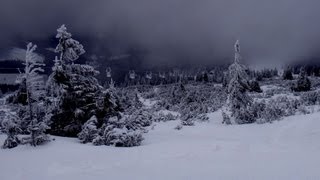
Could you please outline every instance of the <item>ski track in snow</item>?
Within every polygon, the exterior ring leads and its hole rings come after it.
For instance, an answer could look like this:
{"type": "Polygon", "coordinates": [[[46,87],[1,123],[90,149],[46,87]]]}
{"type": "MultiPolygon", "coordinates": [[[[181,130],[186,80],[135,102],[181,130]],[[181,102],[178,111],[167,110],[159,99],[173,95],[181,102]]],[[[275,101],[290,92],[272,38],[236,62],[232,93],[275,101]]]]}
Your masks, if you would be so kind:
{"type": "MultiPolygon", "coordinates": [[[[229,126],[221,124],[221,115],[219,111],[209,114],[210,122],[206,123],[199,123],[192,127],[184,127],[179,131],[173,128],[180,122],[176,121],[157,123],[154,129],[145,134],[145,139],[142,146],[130,148],[121,148],[102,146],[97,147],[90,144],[80,144],[77,139],[69,138],[53,137],[57,140],[40,147],[22,146],[9,150],[0,150],[0,180],[81,180],[110,179],[157,180],[172,179],[176,180],[195,179],[269,179],[286,179],[295,180],[320,178],[319,164],[320,160],[320,123],[319,119],[320,113],[305,115],[292,116],[271,124],[263,124],[235,125],[229,126]]],[[[6,135],[0,135],[0,144],[4,141],[6,135]]]]}

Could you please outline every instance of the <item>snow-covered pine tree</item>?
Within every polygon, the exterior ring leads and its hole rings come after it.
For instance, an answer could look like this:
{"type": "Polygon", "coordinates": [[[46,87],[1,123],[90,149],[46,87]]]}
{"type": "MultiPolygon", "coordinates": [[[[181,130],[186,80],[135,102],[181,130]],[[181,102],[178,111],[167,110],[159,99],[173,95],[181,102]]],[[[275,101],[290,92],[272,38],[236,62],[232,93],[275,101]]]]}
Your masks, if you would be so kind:
{"type": "Polygon", "coordinates": [[[251,116],[249,111],[249,107],[252,103],[252,100],[250,96],[248,96],[247,92],[250,88],[248,82],[248,76],[246,71],[247,69],[244,65],[240,64],[240,58],[241,60],[240,51],[240,45],[239,41],[236,41],[235,46],[235,60],[233,64],[229,66],[229,77],[231,78],[228,84],[227,90],[228,94],[227,103],[227,108],[228,114],[225,109],[223,112],[224,118],[227,114],[231,117],[230,118],[231,123],[242,124],[247,123],[251,123],[254,121],[253,116],[251,116]]]}
{"type": "Polygon", "coordinates": [[[30,134],[30,144],[34,146],[39,145],[45,142],[49,141],[49,136],[44,132],[49,128],[44,120],[44,114],[45,110],[43,107],[43,102],[45,94],[45,86],[43,77],[38,73],[44,72],[42,66],[44,66],[42,59],[37,56],[34,52],[36,50],[37,46],[30,43],[27,46],[25,61],[24,66],[25,64],[25,71],[22,77],[21,76],[22,81],[25,85],[27,100],[26,116],[22,118],[22,125],[26,125],[27,130],[30,134]]]}
{"type": "Polygon", "coordinates": [[[177,83],[177,84],[173,86],[170,93],[170,97],[168,97],[171,104],[171,105],[175,105],[180,103],[182,99],[186,97],[187,93],[187,92],[185,87],[186,86],[181,83],[177,83]]]}
{"type": "Polygon", "coordinates": [[[152,115],[147,109],[143,108],[138,108],[140,109],[136,109],[131,115],[130,113],[127,120],[129,121],[127,126],[131,126],[130,127],[129,129],[138,130],[143,130],[143,128],[151,125],[153,121],[152,115]]]}
{"type": "Polygon", "coordinates": [[[97,109],[96,113],[98,117],[108,118],[109,117],[118,116],[120,111],[121,113],[123,110],[122,104],[120,104],[120,99],[117,93],[117,89],[111,86],[106,90],[101,93],[98,97],[97,104],[97,109]]]}
{"type": "Polygon", "coordinates": [[[59,43],[56,48],[55,51],[56,53],[60,53],[60,60],[61,60],[63,64],[65,61],[69,62],[73,62],[79,58],[79,56],[85,53],[85,51],[83,47],[78,41],[73,39],[71,33],[67,32],[67,29],[65,25],[64,24],[59,28],[57,29],[57,33],[56,38],[59,39],[59,43]]]}
{"type": "Polygon", "coordinates": [[[45,89],[44,80],[40,73],[44,72],[42,66],[44,66],[43,62],[43,58],[35,53],[36,45],[29,43],[27,47],[24,65],[25,65],[24,72],[17,78],[16,82],[19,83],[19,88],[13,96],[11,103],[18,104],[18,108],[17,112],[21,119],[19,123],[19,127],[21,128],[23,133],[27,133],[29,126],[33,120],[42,121],[45,113],[45,108],[43,107],[43,103],[45,96],[45,89]]]}
{"type": "Polygon", "coordinates": [[[181,117],[180,117],[182,125],[187,126],[193,126],[195,121],[203,121],[201,122],[208,120],[206,113],[208,113],[208,105],[205,101],[206,97],[204,97],[204,94],[200,93],[198,87],[194,89],[189,91],[185,97],[181,99],[180,109],[181,117]]]}
{"type": "Polygon", "coordinates": [[[292,70],[293,69],[288,66],[284,71],[282,76],[284,80],[293,80],[292,70]]]}
{"type": "Polygon", "coordinates": [[[3,144],[2,148],[7,149],[7,148],[10,149],[15,147],[19,145],[21,141],[20,140],[17,135],[22,131],[19,126],[17,122],[19,118],[19,117],[12,113],[8,111],[6,111],[5,114],[4,119],[1,123],[1,125],[3,128],[4,133],[8,134],[7,135],[7,137],[3,144]]]}
{"type": "MultiPolygon", "coordinates": [[[[231,81],[232,78],[235,78],[237,75],[240,79],[239,80],[244,88],[249,89],[249,78],[247,73],[248,69],[246,66],[240,63],[241,58],[240,51],[240,44],[238,39],[235,44],[235,59],[233,64],[231,64],[228,68],[228,73],[231,81]]],[[[230,83],[229,81],[228,85],[230,83]]]]}
{"type": "Polygon", "coordinates": [[[291,88],[295,91],[300,92],[305,91],[309,91],[311,88],[311,82],[308,77],[304,67],[301,67],[300,70],[299,76],[295,86],[291,88]]]}
{"type": "Polygon", "coordinates": [[[93,144],[96,145],[104,145],[120,147],[126,147],[139,146],[143,140],[142,133],[143,135],[144,130],[139,123],[136,124],[134,119],[133,118],[132,120],[133,116],[127,115],[122,115],[118,117],[117,116],[108,118],[105,123],[100,129],[100,132],[98,136],[93,140],[93,144]]]}
{"type": "Polygon", "coordinates": [[[25,62],[25,72],[23,78],[25,83],[28,107],[27,111],[28,113],[30,122],[37,118],[34,112],[38,105],[41,97],[43,98],[45,93],[43,76],[42,78],[39,74],[39,73],[44,72],[43,68],[40,66],[44,66],[43,62],[37,58],[36,57],[34,53],[35,49],[36,50],[37,46],[32,44],[33,43],[29,43],[27,46],[25,62]]]}
{"type": "Polygon", "coordinates": [[[138,90],[136,88],[134,91],[134,97],[131,102],[131,107],[133,111],[140,109],[143,107],[143,103],[140,101],[140,95],[138,90]]]}
{"type": "Polygon", "coordinates": [[[95,77],[98,73],[91,66],[85,65],[75,64],[69,65],[63,65],[63,70],[58,72],[58,75],[55,71],[50,76],[47,84],[48,90],[48,94],[51,95],[48,105],[54,108],[48,108],[52,110],[52,112],[47,114],[50,114],[51,128],[51,132],[54,134],[66,136],[76,136],[80,131],[82,126],[93,114],[98,108],[96,102],[101,93],[101,87],[95,77]]]}
{"type": "Polygon", "coordinates": [[[143,104],[141,103],[139,93],[138,95],[138,90],[132,90],[132,88],[127,89],[123,89],[120,94],[120,99],[116,94],[114,89],[110,89],[106,90],[106,96],[108,100],[104,102],[110,105],[104,106],[112,109],[106,110],[106,112],[112,112],[105,116],[102,126],[98,130],[98,136],[91,142],[95,145],[107,145],[127,147],[136,146],[140,145],[143,139],[142,134],[146,132],[145,127],[151,125],[152,121],[152,115],[147,109],[143,108],[143,104]],[[124,113],[120,113],[121,110],[124,113]]]}
{"type": "Polygon", "coordinates": [[[78,59],[80,55],[84,53],[83,46],[78,41],[71,39],[71,34],[67,32],[64,25],[57,30],[57,38],[60,40],[55,52],[60,53],[60,59],[56,58],[52,73],[49,77],[47,84],[47,93],[49,97],[47,102],[50,112],[47,113],[47,117],[51,123],[51,128],[50,132],[53,134],[63,136],[70,136],[75,137],[81,130],[83,125],[95,114],[101,127],[104,118],[115,114],[119,110],[118,107],[114,107],[115,104],[108,93],[104,93],[96,78],[99,73],[91,66],[87,65],[75,64],[74,62],[78,59]]]}
{"type": "Polygon", "coordinates": [[[60,54],[60,58],[55,58],[55,62],[52,73],[49,77],[47,83],[47,89],[48,99],[47,104],[48,108],[47,117],[51,124],[51,133],[58,135],[76,136],[80,132],[82,124],[88,120],[92,115],[83,116],[85,113],[84,109],[92,109],[92,107],[95,103],[94,98],[96,92],[100,90],[98,83],[94,76],[98,74],[91,66],[75,64],[73,63],[85,52],[82,45],[77,41],[71,38],[72,36],[64,25],[57,29],[57,33],[56,38],[60,40],[55,50],[55,51],[60,54]],[[68,63],[72,61],[72,64],[68,63]]]}
{"type": "Polygon", "coordinates": [[[98,121],[95,115],[94,115],[82,126],[82,130],[78,135],[78,137],[81,143],[85,143],[92,142],[98,135],[98,131],[97,127],[98,121]]]}
{"type": "Polygon", "coordinates": [[[28,139],[29,143],[33,146],[36,146],[41,145],[45,143],[50,141],[50,138],[48,134],[46,134],[46,132],[49,128],[49,126],[45,123],[47,122],[36,120],[38,119],[34,119],[31,123],[28,128],[28,130],[30,133],[30,139],[28,139]]]}

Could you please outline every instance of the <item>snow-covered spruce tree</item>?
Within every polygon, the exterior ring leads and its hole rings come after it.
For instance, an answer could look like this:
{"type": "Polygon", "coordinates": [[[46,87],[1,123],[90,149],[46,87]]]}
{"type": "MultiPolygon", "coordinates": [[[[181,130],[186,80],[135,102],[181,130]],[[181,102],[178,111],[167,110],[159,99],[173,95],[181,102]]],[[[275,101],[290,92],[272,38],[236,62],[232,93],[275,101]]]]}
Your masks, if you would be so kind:
{"type": "Polygon", "coordinates": [[[30,122],[39,117],[35,117],[36,115],[35,111],[37,110],[35,106],[39,105],[40,98],[43,98],[45,92],[44,87],[44,82],[43,78],[38,74],[45,71],[43,69],[41,66],[44,66],[43,62],[39,61],[39,59],[35,57],[34,51],[36,50],[37,46],[32,44],[33,43],[29,43],[27,46],[26,56],[25,61],[25,72],[23,77],[22,78],[26,85],[25,84],[26,89],[27,101],[28,106],[27,110],[29,117],[30,122]]]}
{"type": "Polygon", "coordinates": [[[120,115],[119,114],[119,112],[123,112],[124,111],[122,105],[121,103],[120,105],[120,99],[117,93],[117,89],[111,86],[110,88],[104,91],[98,96],[97,105],[98,108],[96,112],[97,116],[105,118],[116,116],[120,115]]]}
{"type": "Polygon", "coordinates": [[[81,143],[85,143],[92,142],[98,135],[98,131],[97,127],[98,121],[96,117],[97,116],[93,116],[82,126],[82,130],[78,135],[78,137],[81,143]]]}
{"type": "Polygon", "coordinates": [[[284,71],[282,76],[284,80],[293,80],[292,69],[289,67],[287,67],[284,71]]]}
{"type": "Polygon", "coordinates": [[[33,146],[36,146],[41,145],[45,143],[50,141],[50,138],[48,134],[46,134],[46,132],[49,128],[49,127],[46,123],[46,122],[36,120],[35,118],[31,123],[28,128],[28,130],[30,133],[30,139],[28,139],[29,143],[33,146]]]}
{"type": "Polygon", "coordinates": [[[125,110],[127,114],[131,114],[135,111],[142,108],[143,106],[142,102],[140,100],[139,93],[137,89],[128,88],[124,88],[118,92],[118,97],[120,101],[121,107],[124,111],[125,110]]]}
{"type": "Polygon", "coordinates": [[[136,109],[141,109],[143,107],[143,103],[140,101],[140,97],[139,93],[137,89],[136,90],[135,88],[134,97],[131,103],[131,107],[133,111],[138,110],[136,109]]]}
{"type": "Polygon", "coordinates": [[[169,96],[167,97],[168,99],[168,103],[169,101],[170,106],[174,106],[180,103],[182,98],[183,100],[186,97],[187,93],[187,92],[185,87],[186,86],[181,83],[177,83],[176,85],[172,86],[172,88],[171,88],[169,96]]]}
{"type": "Polygon", "coordinates": [[[120,116],[116,116],[108,118],[105,123],[100,129],[99,131],[99,135],[93,140],[93,144],[96,145],[104,145],[120,147],[126,147],[139,146],[143,140],[142,134],[145,132],[144,128],[138,123],[134,117],[135,116],[125,115],[118,115],[120,116]]]}
{"type": "Polygon", "coordinates": [[[56,38],[59,39],[59,43],[56,48],[55,51],[58,53],[60,53],[60,59],[62,62],[73,62],[79,58],[79,56],[85,53],[85,51],[83,47],[78,41],[73,39],[71,33],[67,32],[67,29],[65,25],[63,24],[58,30],[57,28],[57,33],[56,38]]]}
{"type": "MultiPolygon", "coordinates": [[[[24,72],[21,72],[17,79],[16,78],[16,83],[19,84],[19,88],[9,100],[10,103],[16,104],[20,104],[24,106],[29,106],[30,108],[29,109],[28,107],[29,113],[32,108],[34,101],[41,100],[43,100],[45,91],[44,80],[40,73],[44,72],[44,71],[41,66],[44,66],[43,62],[43,58],[35,53],[34,51],[36,50],[37,46],[32,44],[33,43],[28,43],[26,51],[25,62],[23,63],[24,67],[24,72]]],[[[32,117],[32,112],[31,115],[32,117]]]]}
{"type": "Polygon", "coordinates": [[[22,118],[21,128],[26,129],[30,134],[30,138],[26,138],[30,144],[34,146],[39,145],[45,142],[49,141],[49,136],[44,132],[49,128],[44,120],[44,114],[45,110],[43,107],[43,103],[45,92],[44,79],[38,74],[45,71],[40,67],[44,65],[41,58],[40,60],[34,52],[36,50],[37,46],[30,43],[27,46],[25,62],[25,72],[21,78],[21,82],[26,84],[25,85],[27,99],[27,103],[26,112],[22,118]]]}
{"type": "Polygon", "coordinates": [[[20,72],[19,68],[20,75],[17,77],[16,82],[19,86],[17,91],[16,91],[12,97],[12,99],[9,99],[10,103],[16,104],[20,104],[25,106],[28,105],[28,100],[30,100],[30,92],[32,93],[31,95],[33,96],[37,95],[39,100],[41,98],[39,97],[44,97],[44,81],[43,77],[39,74],[44,72],[44,70],[42,69],[44,59],[43,57],[34,52],[36,50],[37,46],[32,44],[33,43],[29,43],[27,46],[26,53],[23,65],[24,65],[24,71],[20,72]],[[33,92],[35,90],[38,92],[33,92]],[[29,89],[32,88],[34,89],[29,89]]]}
{"type": "Polygon", "coordinates": [[[48,86],[48,90],[52,97],[49,105],[55,106],[55,108],[52,108],[53,111],[50,116],[51,126],[51,133],[58,135],[67,136],[76,136],[80,131],[82,126],[94,113],[97,109],[96,99],[101,92],[100,87],[96,78],[94,76],[98,73],[92,67],[85,65],[73,64],[64,66],[65,73],[61,74],[67,79],[60,81],[58,76],[56,76],[53,74],[49,77],[48,86]],[[53,90],[53,92],[49,91],[53,90]]]}
{"type": "Polygon", "coordinates": [[[98,121],[97,125],[98,127],[102,126],[104,117],[115,116],[120,109],[118,100],[112,98],[113,94],[109,91],[102,91],[102,86],[100,86],[96,77],[99,73],[92,66],[77,64],[75,62],[84,52],[83,47],[79,42],[71,38],[71,34],[67,30],[64,25],[56,31],[59,33],[55,36],[59,39],[59,44],[57,45],[56,52],[60,54],[60,59],[56,58],[52,73],[49,77],[47,84],[47,89],[48,99],[47,104],[49,111],[47,114],[47,118],[50,122],[51,129],[50,132],[55,135],[76,137],[80,133],[84,124],[94,115],[95,115],[98,121]]]}
{"type": "MultiPolygon", "coordinates": [[[[110,114],[105,117],[103,124],[98,130],[98,134],[96,138],[92,141],[94,145],[109,145],[121,147],[127,147],[136,146],[140,145],[142,140],[143,140],[142,135],[146,131],[145,127],[151,125],[153,118],[151,114],[148,110],[144,108],[141,102],[137,91],[122,91],[122,95],[120,99],[122,99],[120,103],[120,107],[124,107],[123,113],[119,113],[121,111],[113,111],[118,113],[110,114]],[[127,106],[121,104],[123,103],[127,104],[127,106]]],[[[115,104],[117,96],[112,93],[112,89],[107,90],[111,93],[111,97],[109,103],[115,104]]],[[[110,107],[119,107],[118,105],[114,105],[110,107]]]]}
{"type": "Polygon", "coordinates": [[[105,144],[103,133],[105,128],[107,125],[108,121],[102,120],[98,121],[97,116],[101,117],[101,119],[108,119],[111,117],[120,117],[120,113],[119,112],[123,111],[120,104],[119,99],[119,98],[116,93],[116,89],[112,87],[110,87],[110,88],[102,92],[98,97],[97,104],[97,108],[95,111],[95,115],[94,115],[82,126],[82,130],[78,135],[79,140],[83,143],[93,142],[94,145],[101,145],[105,144]]]}
{"type": "Polygon", "coordinates": [[[49,76],[47,84],[47,94],[48,98],[47,105],[48,107],[47,118],[50,122],[51,129],[50,131],[52,134],[64,136],[76,136],[81,130],[82,125],[92,116],[97,107],[96,102],[96,98],[101,92],[101,87],[95,77],[99,72],[95,70],[92,66],[86,65],[74,64],[75,61],[85,52],[82,45],[77,41],[71,38],[72,36],[66,29],[65,25],[62,25],[57,31],[56,39],[59,39],[59,43],[56,48],[56,52],[60,54],[60,59],[56,58],[52,74],[49,76]]]}
{"type": "Polygon", "coordinates": [[[7,134],[7,138],[6,138],[2,147],[2,148],[7,149],[7,148],[10,149],[15,147],[19,145],[21,141],[20,140],[17,135],[22,132],[21,131],[17,122],[19,118],[14,114],[10,112],[6,111],[5,114],[3,121],[2,120],[1,125],[3,128],[3,132],[7,134]]]}
{"type": "MultiPolygon", "coordinates": [[[[229,66],[229,77],[231,78],[228,84],[227,91],[228,95],[227,102],[227,107],[223,109],[224,117],[229,114],[230,118],[230,122],[233,123],[239,124],[250,123],[254,122],[254,119],[250,112],[249,108],[252,103],[252,98],[246,93],[250,88],[248,82],[248,76],[246,72],[247,68],[243,65],[239,63],[241,58],[240,53],[240,46],[239,41],[236,41],[235,46],[235,60],[233,64],[229,66]]],[[[223,118],[226,119],[228,118],[223,118]]]]}
{"type": "Polygon", "coordinates": [[[301,67],[298,79],[295,86],[291,88],[293,89],[292,90],[299,92],[306,91],[310,91],[311,87],[311,82],[308,77],[304,67],[301,67]]]}
{"type": "Polygon", "coordinates": [[[181,124],[187,126],[193,126],[195,121],[205,121],[209,120],[205,113],[208,113],[208,105],[205,101],[205,99],[204,94],[200,93],[198,88],[191,90],[190,90],[186,96],[186,97],[181,100],[180,110],[181,114],[181,124]]]}
{"type": "MultiPolygon", "coordinates": [[[[140,95],[137,89],[134,90],[134,91],[129,94],[127,94],[126,101],[122,101],[122,103],[125,103],[129,105],[124,109],[123,110],[123,116],[127,116],[128,124],[133,124],[133,126],[139,125],[139,126],[143,127],[150,126],[152,122],[152,116],[148,109],[146,109],[140,99],[141,99],[140,95]]],[[[119,106],[123,107],[126,106],[122,104],[119,106]]],[[[131,129],[135,129],[137,128],[133,128],[131,129]]]]}
{"type": "Polygon", "coordinates": [[[30,131],[31,126],[36,124],[32,122],[36,122],[40,123],[44,121],[45,109],[43,105],[45,94],[44,78],[39,74],[43,72],[42,66],[44,66],[43,62],[43,58],[42,58],[34,52],[37,46],[30,43],[27,46],[27,47],[24,65],[25,65],[24,71],[19,77],[16,82],[20,83],[18,91],[14,94],[12,103],[17,104],[17,114],[21,120],[17,124],[20,129],[21,129],[21,133],[27,134],[28,132],[32,137],[34,131],[30,131]]]}
{"type": "Polygon", "coordinates": [[[305,92],[300,95],[301,101],[303,103],[300,103],[306,106],[315,105],[316,105],[320,104],[320,91],[318,90],[315,91],[305,92]]]}

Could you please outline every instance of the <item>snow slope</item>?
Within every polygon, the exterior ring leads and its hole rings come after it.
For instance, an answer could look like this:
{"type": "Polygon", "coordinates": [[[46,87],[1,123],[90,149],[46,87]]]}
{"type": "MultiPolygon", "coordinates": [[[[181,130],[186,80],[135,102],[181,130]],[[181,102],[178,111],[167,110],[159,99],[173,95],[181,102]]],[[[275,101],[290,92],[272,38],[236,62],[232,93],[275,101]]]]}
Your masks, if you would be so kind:
{"type": "MultiPolygon", "coordinates": [[[[290,117],[278,122],[260,125],[254,124],[249,125],[229,126],[222,125],[220,113],[210,114],[210,122],[199,124],[193,127],[185,127],[179,131],[173,129],[179,123],[175,121],[157,124],[153,130],[146,134],[144,143],[141,147],[127,148],[119,148],[103,146],[97,147],[88,144],[84,145],[79,143],[76,139],[56,137],[56,140],[44,146],[34,148],[30,146],[20,146],[11,150],[0,150],[0,180],[91,180],[102,179],[159,180],[218,179],[260,179],[282,179],[296,180],[307,179],[320,179],[319,163],[320,159],[320,113],[290,117]]],[[[0,143],[3,143],[5,136],[0,134],[0,143]]]]}

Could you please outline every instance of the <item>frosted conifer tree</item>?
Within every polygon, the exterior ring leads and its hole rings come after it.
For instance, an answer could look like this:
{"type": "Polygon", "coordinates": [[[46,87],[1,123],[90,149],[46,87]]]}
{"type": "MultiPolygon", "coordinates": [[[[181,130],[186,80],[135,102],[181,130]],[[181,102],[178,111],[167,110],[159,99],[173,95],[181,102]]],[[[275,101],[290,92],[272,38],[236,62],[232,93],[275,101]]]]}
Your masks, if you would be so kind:
{"type": "Polygon", "coordinates": [[[32,121],[36,120],[38,121],[42,121],[44,114],[45,110],[43,107],[42,103],[45,97],[45,89],[44,80],[40,73],[44,71],[42,66],[44,66],[43,62],[43,58],[42,58],[34,52],[37,46],[30,43],[27,46],[24,65],[24,72],[18,77],[16,82],[20,84],[19,88],[15,95],[14,103],[18,103],[22,105],[19,109],[19,113],[21,117],[20,127],[25,133],[32,121]]]}
{"type": "Polygon", "coordinates": [[[39,145],[45,142],[49,141],[49,137],[44,132],[49,128],[40,115],[41,112],[44,112],[44,109],[41,107],[42,103],[40,102],[43,97],[45,92],[44,87],[44,82],[43,78],[38,74],[45,71],[43,69],[41,66],[44,66],[42,59],[37,58],[36,54],[33,52],[36,50],[37,46],[30,43],[27,46],[25,62],[25,73],[22,79],[26,79],[22,82],[26,83],[27,105],[28,103],[27,109],[28,117],[23,118],[23,121],[27,121],[28,126],[28,130],[31,136],[30,140],[30,144],[34,146],[39,145]]]}
{"type": "Polygon", "coordinates": [[[93,140],[93,144],[96,145],[104,145],[120,147],[126,147],[139,146],[143,140],[143,136],[142,135],[144,131],[140,124],[135,120],[133,116],[127,115],[122,115],[122,117],[120,118],[116,116],[114,117],[110,117],[101,128],[100,130],[100,134],[93,140]]]}
{"type": "Polygon", "coordinates": [[[45,143],[49,141],[50,141],[50,139],[49,135],[45,133],[49,128],[49,127],[44,121],[40,121],[36,119],[32,121],[28,128],[29,133],[30,131],[30,136],[29,143],[33,146],[37,146],[45,143]]]}
{"type": "Polygon", "coordinates": [[[3,130],[7,135],[7,137],[3,144],[2,148],[6,149],[8,148],[10,149],[15,147],[19,145],[21,141],[20,140],[17,135],[22,131],[19,126],[17,122],[19,118],[14,114],[13,114],[10,112],[5,112],[5,117],[1,124],[1,126],[5,129],[3,130]]]}
{"type": "Polygon", "coordinates": [[[235,44],[235,58],[234,63],[229,66],[228,71],[230,79],[235,78],[237,75],[240,79],[239,80],[244,88],[249,89],[248,78],[249,78],[247,72],[248,68],[244,65],[240,63],[241,58],[240,51],[240,44],[238,39],[235,44]]]}
{"type": "Polygon", "coordinates": [[[92,116],[91,112],[92,113],[98,109],[96,102],[97,98],[101,93],[101,87],[95,77],[99,72],[92,67],[87,65],[73,64],[69,65],[63,65],[61,70],[53,72],[50,76],[47,85],[48,89],[48,93],[51,97],[48,103],[52,110],[50,114],[51,128],[51,132],[58,135],[69,136],[76,136],[81,130],[81,126],[92,116]]]}
{"type": "Polygon", "coordinates": [[[51,112],[46,113],[49,121],[50,121],[51,133],[52,134],[63,136],[70,136],[75,137],[80,133],[84,124],[95,114],[100,124],[105,117],[114,114],[118,111],[117,107],[114,107],[114,103],[111,103],[109,93],[104,93],[96,77],[100,73],[91,66],[73,63],[85,52],[83,46],[77,41],[72,39],[70,34],[64,25],[57,30],[56,36],[59,40],[59,44],[57,45],[56,52],[60,54],[60,59],[56,58],[52,73],[49,77],[47,84],[47,93],[50,97],[47,103],[51,112]]]}
{"type": "Polygon", "coordinates": [[[307,74],[304,67],[301,67],[298,79],[296,84],[295,87],[291,88],[295,91],[301,92],[302,91],[309,91],[311,88],[311,82],[307,76],[307,74]]]}
{"type": "Polygon", "coordinates": [[[97,116],[93,116],[82,126],[82,130],[78,135],[78,137],[81,142],[82,143],[86,143],[91,142],[97,137],[98,133],[97,125],[98,121],[96,117],[97,116]]]}
{"type": "Polygon", "coordinates": [[[72,39],[72,34],[68,32],[66,26],[63,24],[58,30],[57,28],[57,33],[56,38],[59,39],[59,43],[56,48],[55,51],[58,53],[60,53],[60,60],[64,61],[68,61],[73,62],[79,58],[79,56],[85,53],[85,51],[82,45],[76,40],[72,39]]]}
{"type": "Polygon", "coordinates": [[[293,80],[294,79],[292,73],[292,69],[289,67],[288,67],[284,70],[283,75],[283,79],[286,80],[293,80]]]}
{"type": "Polygon", "coordinates": [[[253,119],[249,112],[248,107],[252,104],[252,100],[250,96],[248,96],[247,91],[249,90],[248,77],[246,70],[247,69],[244,65],[240,64],[240,58],[241,60],[240,51],[240,46],[239,41],[236,41],[235,46],[235,60],[233,64],[229,66],[229,77],[231,78],[228,84],[227,89],[228,94],[227,105],[227,111],[229,111],[229,113],[223,112],[224,121],[227,120],[229,121],[228,124],[233,123],[240,124],[249,123],[253,122],[253,119]],[[230,117],[230,119],[226,118],[227,113],[230,117]]]}

